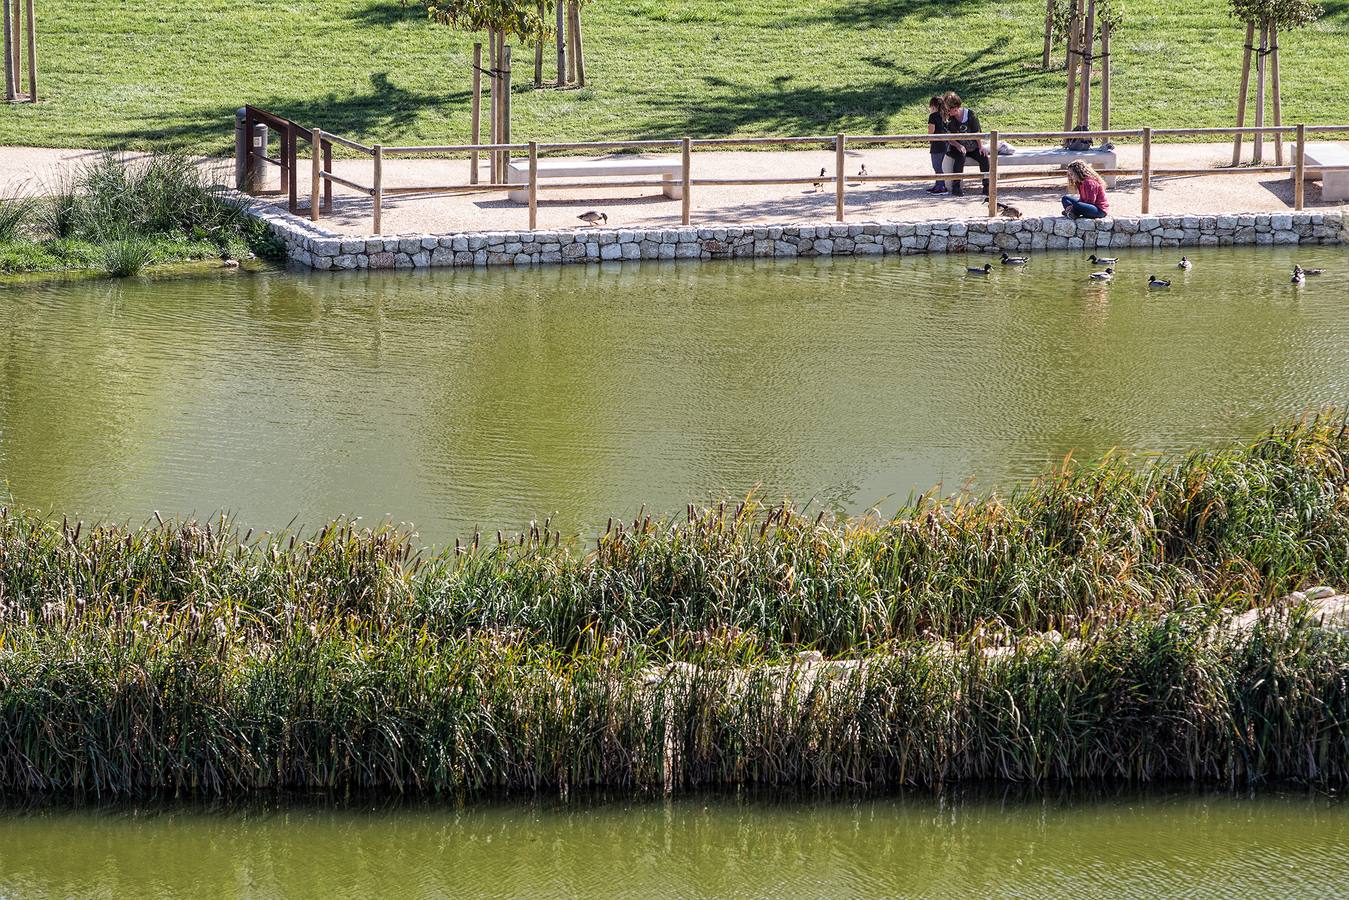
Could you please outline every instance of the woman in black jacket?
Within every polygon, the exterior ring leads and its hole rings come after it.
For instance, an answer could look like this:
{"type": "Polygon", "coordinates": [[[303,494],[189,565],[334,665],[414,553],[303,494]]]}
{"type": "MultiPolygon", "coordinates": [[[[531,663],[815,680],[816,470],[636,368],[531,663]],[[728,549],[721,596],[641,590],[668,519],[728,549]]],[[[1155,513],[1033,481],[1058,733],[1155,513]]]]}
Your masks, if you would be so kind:
{"type": "MultiPolygon", "coordinates": [[[[947,132],[953,134],[977,134],[983,130],[976,113],[964,107],[961,99],[955,92],[947,92],[942,99],[946,117],[947,132]]],[[[953,173],[963,173],[967,159],[973,159],[978,165],[981,172],[989,172],[990,163],[987,151],[978,140],[947,141],[947,155],[953,159],[953,173]]],[[[951,184],[952,195],[963,195],[963,180],[954,180],[951,184]]],[[[989,183],[987,177],[983,181],[983,195],[988,195],[989,183]]]]}

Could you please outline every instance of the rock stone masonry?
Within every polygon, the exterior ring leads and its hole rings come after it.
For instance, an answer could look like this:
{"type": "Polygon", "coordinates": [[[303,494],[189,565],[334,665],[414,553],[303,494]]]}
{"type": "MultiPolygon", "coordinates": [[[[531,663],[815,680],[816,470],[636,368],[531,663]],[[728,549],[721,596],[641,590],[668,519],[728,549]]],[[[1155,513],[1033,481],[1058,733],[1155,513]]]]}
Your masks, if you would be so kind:
{"type": "Polygon", "coordinates": [[[297,264],[320,270],[375,269],[553,264],[632,260],[767,258],[935,253],[1022,253],[1047,250],[1118,250],[1126,248],[1262,245],[1349,244],[1349,213],[1322,213],[1139,217],[1071,220],[1063,217],[945,221],[766,226],[682,227],[491,232],[358,238],[333,235],[287,215],[260,214],[297,264]]]}

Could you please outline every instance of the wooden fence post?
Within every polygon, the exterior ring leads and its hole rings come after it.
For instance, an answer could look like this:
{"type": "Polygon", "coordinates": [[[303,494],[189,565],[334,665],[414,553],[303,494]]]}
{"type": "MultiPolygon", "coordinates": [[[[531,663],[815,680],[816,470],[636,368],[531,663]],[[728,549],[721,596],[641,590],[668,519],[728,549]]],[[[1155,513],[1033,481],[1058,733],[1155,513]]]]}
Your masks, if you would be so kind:
{"type": "MultiPolygon", "coordinates": [[[[1277,25],[1271,20],[1270,29],[1270,70],[1273,113],[1273,123],[1276,128],[1282,126],[1282,121],[1278,40],[1278,32],[1277,25]]],[[[1284,161],[1283,133],[1275,131],[1273,135],[1276,165],[1282,166],[1284,161]]]]}
{"type": "Polygon", "coordinates": [[[38,98],[37,87],[37,65],[36,32],[34,8],[34,0],[26,0],[27,30],[27,42],[29,73],[29,102],[36,103],[38,98]]]}
{"type": "Polygon", "coordinates": [[[557,88],[563,88],[567,83],[567,60],[565,23],[566,17],[564,8],[565,4],[564,0],[555,0],[557,71],[557,88]]]}
{"type": "MultiPolygon", "coordinates": [[[[503,75],[502,124],[501,130],[502,143],[507,144],[511,143],[511,122],[512,48],[506,44],[503,54],[504,71],[503,75]]],[[[501,183],[509,182],[508,171],[510,159],[510,152],[504,149],[501,153],[501,162],[500,167],[501,183]]]]}
{"type": "Polygon", "coordinates": [[[1304,209],[1305,193],[1305,124],[1298,124],[1296,130],[1295,167],[1294,176],[1295,210],[1300,211],[1304,209]]]}
{"type": "Polygon", "coordinates": [[[580,7],[579,3],[572,2],[572,10],[573,28],[575,36],[575,45],[574,49],[577,83],[578,87],[585,87],[587,83],[585,67],[585,60],[580,7]]]}
{"type": "MultiPolygon", "coordinates": [[[[482,43],[474,43],[471,108],[471,142],[475,147],[481,143],[481,83],[482,43]]],[[[479,153],[476,149],[471,152],[470,159],[470,184],[475,185],[479,183],[479,153]]]]}
{"type": "MultiPolygon", "coordinates": [[[[489,133],[488,144],[498,144],[499,110],[499,91],[498,87],[499,55],[497,35],[496,30],[489,30],[489,133]]],[[[489,183],[498,184],[498,155],[496,150],[488,151],[489,167],[489,183]]]]}
{"type": "Polygon", "coordinates": [[[998,213],[998,152],[999,136],[997,130],[989,132],[989,176],[988,199],[988,217],[996,217],[998,213]]]}
{"type": "Polygon", "coordinates": [[[529,160],[529,230],[533,231],[537,229],[538,185],[538,146],[537,141],[530,141],[528,146],[529,160]]]}
{"type": "Polygon", "coordinates": [[[685,136],[682,140],[681,153],[683,189],[682,190],[682,206],[681,221],[684,226],[691,225],[691,139],[685,136]]]}
{"type": "Polygon", "coordinates": [[[373,148],[373,189],[372,193],[373,207],[373,231],[376,235],[381,234],[382,216],[383,182],[382,176],[383,162],[383,147],[377,143],[373,148]]]}
{"type": "Polygon", "coordinates": [[[3,6],[3,41],[2,41],[4,57],[5,89],[5,100],[11,102],[15,100],[17,96],[16,88],[19,74],[14,71],[14,56],[11,46],[14,39],[14,29],[12,21],[12,12],[7,0],[0,0],[0,6],[3,6]]]}
{"type": "MultiPolygon", "coordinates": [[[[1256,64],[1257,79],[1255,108],[1256,128],[1262,128],[1265,123],[1265,86],[1267,66],[1266,58],[1268,46],[1268,22],[1261,24],[1260,35],[1260,44],[1256,64]]],[[[1263,164],[1263,150],[1264,136],[1262,132],[1256,131],[1253,137],[1253,153],[1252,162],[1257,165],[1263,164]]]]}
{"type": "Polygon", "coordinates": [[[837,133],[836,138],[836,220],[841,223],[845,221],[845,145],[846,139],[844,133],[837,133]]]}
{"type": "Polygon", "coordinates": [[[316,126],[311,129],[311,162],[310,219],[316,222],[320,219],[321,187],[324,181],[322,163],[322,133],[320,128],[316,126]]]}
{"type": "Polygon", "coordinates": [[[1109,21],[1103,21],[1101,25],[1100,65],[1101,77],[1101,130],[1106,131],[1110,130],[1110,37],[1111,29],[1109,21]]]}
{"type": "Polygon", "coordinates": [[[1141,209],[1142,215],[1148,215],[1150,206],[1150,189],[1152,165],[1151,160],[1152,128],[1148,126],[1143,128],[1142,163],[1141,209]]]}
{"type": "Polygon", "coordinates": [[[1054,16],[1056,4],[1055,0],[1046,0],[1045,32],[1044,36],[1042,68],[1048,72],[1051,65],[1052,35],[1054,23],[1054,16]]]}
{"type": "MultiPolygon", "coordinates": [[[[1243,64],[1238,100],[1238,110],[1236,126],[1239,130],[1244,126],[1248,94],[1255,25],[1252,20],[1247,27],[1244,47],[1243,64]]],[[[1240,166],[1241,161],[1241,153],[1244,135],[1240,130],[1236,132],[1234,140],[1232,167],[1240,166]]]]}
{"type": "MultiPolygon", "coordinates": [[[[333,182],[329,179],[325,179],[323,194],[323,207],[324,211],[331,213],[333,209],[333,182]]],[[[333,145],[331,139],[323,142],[322,150],[323,156],[323,170],[330,173],[333,171],[332,151],[333,145]]]]}

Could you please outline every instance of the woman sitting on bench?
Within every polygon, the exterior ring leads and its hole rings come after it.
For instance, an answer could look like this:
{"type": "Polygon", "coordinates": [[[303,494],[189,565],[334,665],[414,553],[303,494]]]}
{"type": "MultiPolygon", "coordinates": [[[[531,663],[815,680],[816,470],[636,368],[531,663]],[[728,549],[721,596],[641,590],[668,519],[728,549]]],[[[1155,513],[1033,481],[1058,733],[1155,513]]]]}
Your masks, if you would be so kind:
{"type": "MultiPolygon", "coordinates": [[[[976,134],[982,131],[978,117],[973,111],[964,108],[961,98],[954,92],[947,92],[943,97],[943,105],[945,112],[948,132],[954,134],[976,134]]],[[[947,141],[947,156],[953,160],[952,173],[963,173],[967,158],[973,159],[978,165],[981,172],[988,172],[990,167],[988,152],[978,140],[947,141]]],[[[952,180],[951,193],[956,196],[963,195],[963,180],[952,180]]],[[[983,180],[983,194],[987,195],[989,187],[988,178],[983,180]]]]}
{"type": "Polygon", "coordinates": [[[1103,180],[1089,164],[1079,160],[1069,163],[1067,170],[1069,185],[1078,191],[1078,198],[1067,195],[1062,197],[1063,214],[1070,218],[1080,218],[1099,219],[1108,216],[1109,204],[1103,180]]]}

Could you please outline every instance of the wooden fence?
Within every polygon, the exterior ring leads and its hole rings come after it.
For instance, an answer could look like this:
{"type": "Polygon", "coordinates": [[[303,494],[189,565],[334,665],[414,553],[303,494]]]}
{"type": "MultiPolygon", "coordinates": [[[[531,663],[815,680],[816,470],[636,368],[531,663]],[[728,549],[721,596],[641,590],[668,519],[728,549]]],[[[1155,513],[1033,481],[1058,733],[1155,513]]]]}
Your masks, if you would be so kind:
{"type": "MultiPolygon", "coordinates": [[[[283,130],[281,160],[250,152],[249,166],[256,158],[282,168],[282,193],[288,190],[291,213],[301,212],[295,188],[296,146],[300,138],[323,150],[311,154],[312,175],[308,212],[314,221],[331,208],[333,183],[372,197],[373,234],[381,234],[383,198],[395,195],[528,192],[528,228],[536,230],[539,192],[682,186],[681,222],[691,224],[693,189],[702,186],[777,186],[833,184],[836,221],[845,222],[847,183],[902,183],[931,181],[938,176],[930,171],[846,176],[844,169],[848,146],[872,148],[953,140],[946,134],[849,135],[845,134],[793,137],[641,140],[625,141],[399,146],[367,145],[313,128],[309,129],[248,106],[248,135],[255,121],[283,130]],[[795,146],[812,144],[830,148],[835,152],[834,173],[818,177],[736,178],[697,178],[693,172],[693,150],[735,147],[795,146]],[[527,153],[528,182],[483,184],[474,179],[462,184],[385,187],[384,180],[385,157],[432,156],[465,156],[474,164],[481,153],[527,153]],[[594,153],[617,151],[677,151],[682,172],[678,182],[649,179],[594,181],[539,180],[538,161],[543,153],[594,153]],[[333,144],[372,158],[372,177],[369,186],[340,177],[332,172],[333,144]]],[[[1311,174],[1349,171],[1349,166],[1306,165],[1306,145],[1309,135],[1349,133],[1349,125],[1311,126],[1300,124],[1282,126],[1061,131],[961,134],[959,141],[978,140],[995,149],[1002,140],[1132,139],[1141,142],[1141,167],[1097,170],[1103,175],[1141,178],[1141,213],[1149,215],[1152,180],[1157,177],[1196,176],[1239,176],[1286,172],[1294,181],[1294,209],[1301,211],[1305,204],[1305,178],[1311,174]],[[1153,166],[1152,151],[1156,139],[1179,137],[1238,137],[1242,135],[1272,135],[1278,141],[1287,136],[1294,148],[1292,164],[1221,168],[1153,166]]],[[[988,215],[996,218],[1000,184],[1055,176],[1043,171],[1003,172],[997,153],[989,154],[989,172],[942,173],[941,180],[989,180],[988,215]]]]}

